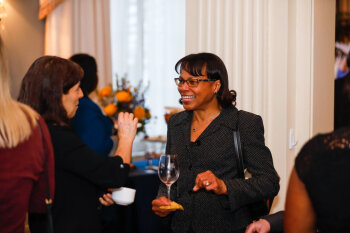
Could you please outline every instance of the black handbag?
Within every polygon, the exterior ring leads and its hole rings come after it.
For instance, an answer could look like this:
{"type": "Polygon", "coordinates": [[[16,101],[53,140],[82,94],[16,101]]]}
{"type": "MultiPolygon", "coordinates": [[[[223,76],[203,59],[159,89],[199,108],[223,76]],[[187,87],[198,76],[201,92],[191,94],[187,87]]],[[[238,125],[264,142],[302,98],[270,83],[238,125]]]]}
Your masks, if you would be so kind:
{"type": "MultiPolygon", "coordinates": [[[[259,219],[263,216],[269,214],[272,204],[274,197],[270,198],[266,198],[260,201],[248,205],[252,219],[255,220],[259,219]]],[[[237,125],[236,129],[233,133],[234,145],[237,163],[238,172],[238,176],[243,179],[247,179],[246,178],[243,159],[242,147],[238,125],[238,119],[237,121],[237,125]]]]}

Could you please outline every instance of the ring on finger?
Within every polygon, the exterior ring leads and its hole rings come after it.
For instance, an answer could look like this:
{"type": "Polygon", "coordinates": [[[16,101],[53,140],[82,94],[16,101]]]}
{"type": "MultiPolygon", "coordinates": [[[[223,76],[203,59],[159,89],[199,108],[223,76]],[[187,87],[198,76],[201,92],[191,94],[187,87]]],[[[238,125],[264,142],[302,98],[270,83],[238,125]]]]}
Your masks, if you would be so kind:
{"type": "Polygon", "coordinates": [[[207,180],[206,179],[205,185],[208,186],[210,185],[209,181],[207,180]]]}

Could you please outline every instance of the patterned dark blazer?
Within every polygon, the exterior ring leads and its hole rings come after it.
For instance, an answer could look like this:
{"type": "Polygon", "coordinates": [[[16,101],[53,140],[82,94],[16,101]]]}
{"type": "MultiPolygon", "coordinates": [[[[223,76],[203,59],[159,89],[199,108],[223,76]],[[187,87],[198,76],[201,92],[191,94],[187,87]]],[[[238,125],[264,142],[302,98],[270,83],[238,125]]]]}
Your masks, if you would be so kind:
{"type": "MultiPolygon", "coordinates": [[[[236,128],[238,111],[234,106],[223,109],[218,117],[212,121],[195,142],[190,142],[190,127],[193,111],[184,111],[171,117],[168,124],[168,134],[166,152],[178,154],[179,158],[180,174],[178,181],[171,186],[171,199],[183,205],[185,211],[177,211],[164,218],[165,222],[169,225],[174,233],[186,233],[191,229],[197,233],[219,233],[234,232],[244,228],[252,221],[246,205],[268,197],[276,196],[279,190],[279,178],[274,168],[271,154],[264,142],[264,129],[261,117],[251,113],[240,111],[238,127],[240,131],[244,157],[244,164],[253,176],[253,178],[246,180],[237,177],[237,166],[234,149],[233,138],[233,132],[236,128]],[[192,192],[197,174],[207,171],[211,171],[226,183],[228,195],[218,195],[213,192],[208,192],[202,189],[196,192],[192,192]]],[[[161,183],[158,196],[166,196],[166,186],[161,183]]]]}

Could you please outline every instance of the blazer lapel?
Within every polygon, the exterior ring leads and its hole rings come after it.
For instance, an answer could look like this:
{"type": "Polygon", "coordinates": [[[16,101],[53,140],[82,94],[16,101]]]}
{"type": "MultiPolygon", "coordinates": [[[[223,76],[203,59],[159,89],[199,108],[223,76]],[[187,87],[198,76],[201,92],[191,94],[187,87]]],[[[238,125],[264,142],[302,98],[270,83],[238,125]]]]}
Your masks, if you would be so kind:
{"type": "Polygon", "coordinates": [[[187,114],[182,115],[182,117],[176,120],[178,121],[175,123],[175,127],[178,127],[180,134],[177,136],[182,137],[182,140],[185,145],[187,149],[188,147],[189,149],[190,137],[190,127],[192,119],[193,112],[191,111],[186,111],[187,114]]]}

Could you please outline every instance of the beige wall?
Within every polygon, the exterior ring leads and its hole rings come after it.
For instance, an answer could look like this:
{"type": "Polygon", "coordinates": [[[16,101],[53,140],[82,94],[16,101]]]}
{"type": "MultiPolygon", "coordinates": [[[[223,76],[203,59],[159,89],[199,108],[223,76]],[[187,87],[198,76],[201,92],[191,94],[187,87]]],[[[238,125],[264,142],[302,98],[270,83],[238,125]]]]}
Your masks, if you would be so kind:
{"type": "Polygon", "coordinates": [[[314,18],[313,53],[314,60],[313,61],[313,89],[312,123],[313,121],[312,130],[312,135],[319,133],[324,133],[333,130],[334,122],[334,82],[333,78],[334,72],[334,66],[329,66],[335,63],[334,51],[335,45],[335,17],[336,7],[335,0],[319,0],[314,2],[314,18]]]}
{"type": "Polygon", "coordinates": [[[44,51],[44,21],[38,21],[39,0],[5,0],[7,16],[4,20],[4,29],[0,32],[3,39],[7,58],[9,66],[9,70],[11,81],[11,93],[14,98],[17,98],[22,78],[32,62],[38,57],[43,55],[44,51]]]}
{"type": "Polygon", "coordinates": [[[300,150],[307,141],[317,133],[333,131],[334,88],[333,70],[334,58],[335,22],[335,1],[331,0],[288,0],[288,19],[289,23],[288,32],[288,84],[287,113],[288,117],[287,126],[287,135],[292,128],[297,144],[293,148],[286,150],[285,179],[288,182],[290,172],[294,165],[295,158],[300,150]]]}

